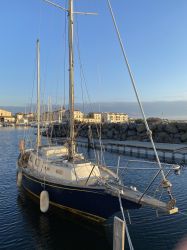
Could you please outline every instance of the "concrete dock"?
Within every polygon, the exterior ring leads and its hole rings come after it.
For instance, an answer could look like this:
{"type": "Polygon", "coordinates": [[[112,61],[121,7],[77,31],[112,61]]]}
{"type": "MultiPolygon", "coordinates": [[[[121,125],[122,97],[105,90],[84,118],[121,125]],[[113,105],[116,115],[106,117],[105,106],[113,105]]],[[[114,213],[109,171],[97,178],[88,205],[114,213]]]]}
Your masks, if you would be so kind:
{"type": "MultiPolygon", "coordinates": [[[[105,151],[113,152],[125,155],[133,156],[135,157],[147,159],[154,160],[155,158],[154,152],[150,142],[130,141],[121,141],[105,139],[102,139],[102,144],[105,151]]],[[[156,148],[161,161],[164,162],[170,163],[183,164],[187,163],[187,144],[179,144],[159,143],[155,143],[156,148]]],[[[79,137],[78,139],[77,137],[77,142],[78,146],[84,147],[88,147],[88,139],[86,138],[79,137]]],[[[94,146],[92,142],[91,146],[97,149],[101,148],[100,147],[100,143],[99,140],[94,139],[94,146]]]]}

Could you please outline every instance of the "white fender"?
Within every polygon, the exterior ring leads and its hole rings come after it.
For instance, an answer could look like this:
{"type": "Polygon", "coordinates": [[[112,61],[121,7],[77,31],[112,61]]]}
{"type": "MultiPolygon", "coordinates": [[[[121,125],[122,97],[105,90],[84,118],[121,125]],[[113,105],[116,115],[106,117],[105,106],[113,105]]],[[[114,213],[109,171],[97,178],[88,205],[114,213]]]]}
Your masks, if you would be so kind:
{"type": "Polygon", "coordinates": [[[22,155],[24,153],[25,149],[25,142],[22,138],[22,140],[20,140],[19,145],[19,149],[22,155]]]}
{"type": "Polygon", "coordinates": [[[49,195],[47,191],[43,190],[40,194],[40,211],[44,213],[48,211],[49,207],[49,195]]]}
{"type": "Polygon", "coordinates": [[[17,174],[17,186],[20,187],[21,187],[22,183],[22,176],[23,176],[22,172],[19,171],[17,174]]]}

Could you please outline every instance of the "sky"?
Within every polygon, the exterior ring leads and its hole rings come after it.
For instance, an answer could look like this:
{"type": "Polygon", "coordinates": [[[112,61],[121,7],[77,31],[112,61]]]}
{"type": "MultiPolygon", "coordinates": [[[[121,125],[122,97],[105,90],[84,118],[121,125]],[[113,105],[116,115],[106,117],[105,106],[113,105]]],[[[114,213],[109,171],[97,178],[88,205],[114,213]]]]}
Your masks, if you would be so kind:
{"type": "MultiPolygon", "coordinates": [[[[0,106],[24,106],[35,102],[36,78],[36,39],[40,38],[41,56],[41,76],[42,102],[46,103],[50,97],[53,104],[62,104],[68,101],[68,88],[67,27],[67,15],[62,11],[40,0],[1,0],[0,33],[0,106]]],[[[141,99],[143,102],[187,100],[187,34],[186,30],[187,24],[187,0],[159,0],[155,1],[145,0],[111,0],[113,8],[121,35],[141,99]]],[[[75,102],[132,102],[136,100],[122,55],[107,4],[107,0],[74,0],[76,11],[97,12],[97,16],[75,15],[75,34],[74,38],[75,58],[75,102]]],[[[67,7],[67,0],[55,0],[54,2],[67,7]]]]}

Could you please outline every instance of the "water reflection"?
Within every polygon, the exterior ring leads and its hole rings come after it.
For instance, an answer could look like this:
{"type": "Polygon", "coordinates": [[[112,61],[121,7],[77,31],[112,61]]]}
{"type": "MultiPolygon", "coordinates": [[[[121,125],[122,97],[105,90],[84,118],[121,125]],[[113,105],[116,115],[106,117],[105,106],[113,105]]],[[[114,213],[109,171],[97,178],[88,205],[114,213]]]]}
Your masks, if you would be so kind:
{"type": "MultiPolygon", "coordinates": [[[[69,250],[73,249],[90,250],[112,250],[112,221],[110,218],[102,227],[81,219],[64,211],[59,212],[51,210],[46,214],[39,213],[39,205],[34,202],[21,191],[16,188],[16,164],[18,153],[18,141],[25,136],[25,129],[5,128],[0,128],[0,227],[0,249],[33,250],[37,249],[48,250],[58,249],[69,250]]],[[[173,174],[169,177],[173,185],[172,189],[173,193],[177,200],[177,205],[181,211],[177,214],[171,216],[159,213],[158,218],[154,209],[145,208],[130,212],[132,224],[128,226],[135,250],[166,250],[174,249],[178,241],[187,235],[187,201],[186,197],[187,191],[187,169],[183,168],[179,177],[173,174]]],[[[130,171],[120,173],[124,179],[125,184],[131,184],[135,185],[140,182],[140,188],[150,183],[151,173],[139,172],[128,170],[130,171]]],[[[107,164],[117,166],[118,155],[105,152],[105,160],[107,164]]],[[[121,156],[120,166],[123,166],[129,157],[121,156]]],[[[91,149],[87,158],[94,158],[94,153],[91,149]]],[[[87,150],[79,147],[79,151],[87,152],[87,150]]]]}
{"type": "MultiPolygon", "coordinates": [[[[107,240],[112,237],[111,228],[109,223],[102,225],[86,220],[63,210],[56,209],[54,208],[50,209],[48,213],[42,214],[39,210],[39,205],[36,201],[34,202],[30,198],[23,190],[21,190],[17,200],[18,204],[22,211],[23,219],[28,226],[29,227],[28,231],[34,236],[34,240],[36,249],[61,249],[68,250],[75,249],[88,250],[86,249],[93,250],[98,249],[107,250],[112,249],[111,241],[107,240]]],[[[26,241],[25,244],[29,244],[26,241]]]]}

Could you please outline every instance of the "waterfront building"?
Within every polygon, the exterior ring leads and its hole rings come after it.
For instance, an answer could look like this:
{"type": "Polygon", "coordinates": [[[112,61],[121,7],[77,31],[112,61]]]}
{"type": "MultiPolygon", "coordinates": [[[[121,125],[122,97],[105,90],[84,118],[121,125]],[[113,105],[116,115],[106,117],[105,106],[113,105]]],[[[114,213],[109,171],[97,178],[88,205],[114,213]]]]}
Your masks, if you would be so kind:
{"type": "Polygon", "coordinates": [[[101,113],[92,112],[88,114],[88,117],[92,118],[93,120],[94,118],[94,122],[97,123],[101,123],[102,116],[101,113]]]}
{"type": "Polygon", "coordinates": [[[15,115],[15,119],[16,125],[28,125],[29,122],[27,116],[26,118],[26,114],[22,113],[16,113],[15,115]]]}
{"type": "Polygon", "coordinates": [[[0,109],[0,117],[8,117],[12,116],[12,113],[11,112],[6,110],[0,109]]]}
{"type": "Polygon", "coordinates": [[[128,122],[128,118],[129,119],[127,114],[123,113],[118,113],[108,112],[104,112],[106,113],[102,113],[102,121],[105,123],[123,123],[128,122]]]}
{"type": "MultiPolygon", "coordinates": [[[[76,121],[83,122],[84,118],[84,113],[82,113],[82,112],[78,110],[74,110],[74,120],[76,121]]],[[[69,112],[69,110],[66,110],[64,114],[65,115],[65,119],[69,121],[70,117],[69,112]]]]}
{"type": "Polygon", "coordinates": [[[36,114],[31,112],[26,114],[25,113],[24,118],[27,118],[29,122],[32,122],[36,120],[36,114]]]}
{"type": "Polygon", "coordinates": [[[16,120],[16,122],[20,120],[24,117],[24,113],[17,113],[15,114],[16,120]]]}
{"type": "Polygon", "coordinates": [[[11,115],[13,114],[11,112],[6,110],[0,109],[0,122],[5,123],[3,122],[8,123],[14,123],[15,121],[15,117],[11,115]]]}
{"type": "Polygon", "coordinates": [[[28,118],[22,117],[21,119],[17,120],[16,121],[16,125],[19,125],[17,126],[22,125],[28,125],[29,123],[28,118]]]}
{"type": "MultiPolygon", "coordinates": [[[[102,122],[107,123],[123,123],[128,122],[129,119],[127,114],[123,113],[116,113],[108,112],[104,113],[98,112],[91,112],[86,115],[82,112],[79,110],[74,110],[74,120],[79,122],[88,123],[95,123],[97,124],[102,122]]],[[[47,117],[51,116],[51,121],[62,121],[63,118],[65,121],[69,121],[69,110],[62,109],[51,112],[51,114],[48,112],[43,113],[43,121],[47,121],[47,117]]]]}
{"type": "Polygon", "coordinates": [[[4,118],[4,122],[7,123],[15,123],[15,117],[13,116],[7,116],[5,117],[4,118]]]}
{"type": "Polygon", "coordinates": [[[83,123],[96,123],[94,119],[85,117],[84,116],[83,123]]]}
{"type": "Polygon", "coordinates": [[[90,112],[85,118],[84,116],[83,122],[88,123],[101,123],[101,116],[102,118],[101,113],[90,112]]]}

